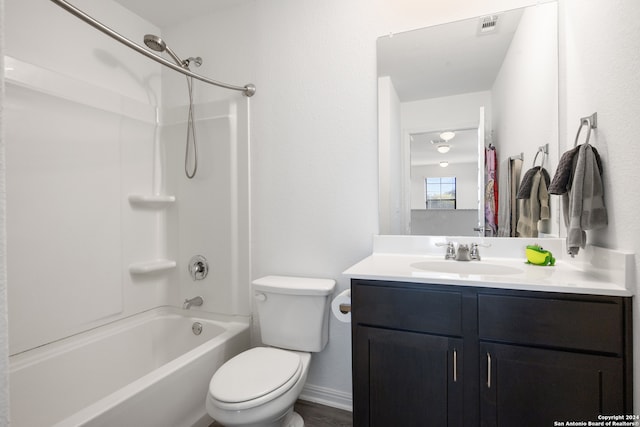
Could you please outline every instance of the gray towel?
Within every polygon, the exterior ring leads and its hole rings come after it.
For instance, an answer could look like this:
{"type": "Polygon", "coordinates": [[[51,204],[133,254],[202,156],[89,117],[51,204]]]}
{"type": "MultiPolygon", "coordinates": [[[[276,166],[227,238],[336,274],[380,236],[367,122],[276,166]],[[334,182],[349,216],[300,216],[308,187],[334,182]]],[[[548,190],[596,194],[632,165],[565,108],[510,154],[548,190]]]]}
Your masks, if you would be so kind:
{"type": "Polygon", "coordinates": [[[531,180],[530,198],[524,199],[520,199],[520,214],[517,224],[517,231],[519,236],[524,237],[538,237],[538,228],[539,222],[549,220],[550,216],[549,201],[549,195],[547,189],[548,182],[545,178],[544,169],[536,171],[531,180]]]}
{"type": "Polygon", "coordinates": [[[586,235],[585,230],[591,230],[605,227],[608,221],[606,209],[604,202],[604,195],[601,174],[601,163],[599,163],[597,154],[589,144],[583,144],[574,158],[575,168],[571,178],[571,186],[568,192],[563,195],[563,207],[565,211],[565,222],[567,226],[567,249],[569,254],[573,256],[578,254],[580,248],[584,248],[586,243],[586,235]]]}
{"type": "Polygon", "coordinates": [[[521,159],[509,158],[503,163],[506,163],[506,173],[502,173],[500,176],[499,208],[498,217],[498,236],[503,237],[515,237],[518,214],[516,199],[517,189],[519,185],[522,166],[523,162],[521,159]]]}
{"type": "Polygon", "coordinates": [[[538,171],[542,171],[545,182],[546,187],[548,187],[551,180],[548,172],[543,168],[539,166],[535,166],[527,171],[524,176],[520,185],[517,195],[517,199],[529,199],[531,194],[532,188],[532,182],[534,177],[538,171]]]}
{"type": "MultiPolygon", "coordinates": [[[[560,195],[568,192],[571,187],[571,181],[575,167],[576,155],[578,153],[581,146],[577,146],[562,155],[552,181],[548,189],[550,194],[560,195]]],[[[595,147],[591,147],[598,165],[598,169],[602,174],[602,166],[600,157],[595,147]]]]}

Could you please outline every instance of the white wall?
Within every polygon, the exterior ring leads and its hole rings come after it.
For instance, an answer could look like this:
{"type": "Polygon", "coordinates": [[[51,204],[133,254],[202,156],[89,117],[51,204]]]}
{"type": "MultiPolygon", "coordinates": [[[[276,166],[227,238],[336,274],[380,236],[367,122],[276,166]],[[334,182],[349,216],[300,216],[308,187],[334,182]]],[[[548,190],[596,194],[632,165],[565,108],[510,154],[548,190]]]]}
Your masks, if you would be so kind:
{"type": "MultiPolygon", "coordinates": [[[[133,99],[153,105],[157,105],[160,95],[159,76],[161,66],[100,33],[51,2],[32,0],[7,0],[5,8],[5,54],[29,63],[40,65],[48,69],[81,81],[94,84],[133,99]]],[[[125,36],[142,44],[141,34],[158,32],[158,28],[112,1],[75,0],[73,4],[112,27],[116,31],[125,36]]]]}
{"type": "Polygon", "coordinates": [[[477,210],[463,210],[457,209],[453,211],[449,210],[411,210],[411,235],[425,235],[438,236],[442,235],[449,236],[477,236],[478,232],[473,229],[477,227],[478,217],[477,210]]]}
{"type": "MultiPolygon", "coordinates": [[[[8,356],[9,352],[8,333],[7,288],[6,271],[6,215],[5,150],[4,121],[4,32],[0,30],[0,425],[9,425],[9,411],[8,356]]],[[[0,0],[0,28],[4,28],[4,0],[0,0]]]]}
{"type": "MultiPolygon", "coordinates": [[[[494,134],[494,144],[498,149],[498,155],[500,164],[509,157],[523,152],[525,156],[525,166],[529,168],[538,147],[557,140],[558,106],[558,91],[557,78],[558,66],[557,43],[557,3],[549,3],[526,9],[523,14],[491,91],[494,113],[491,117],[494,134]],[[522,81],[530,83],[523,85],[522,81]]],[[[552,173],[557,163],[557,153],[551,149],[549,159],[544,163],[552,173]]],[[[540,165],[540,157],[536,164],[540,165]]]]}
{"type": "MultiPolygon", "coordinates": [[[[253,275],[282,274],[336,279],[338,292],[348,288],[350,282],[340,273],[370,251],[372,235],[377,229],[377,155],[375,33],[371,27],[374,9],[369,2],[332,0],[320,2],[288,0],[256,2],[259,18],[255,49],[258,72],[255,82],[259,92],[253,101],[252,126],[253,137],[252,238],[253,275]]],[[[325,350],[313,357],[307,384],[339,401],[351,396],[350,325],[330,319],[330,342],[325,350]]]]}
{"type": "MultiPolygon", "coordinates": [[[[189,21],[161,29],[163,38],[172,49],[182,58],[201,56],[203,60],[201,67],[191,66],[192,71],[219,81],[239,86],[254,82],[257,66],[255,62],[255,34],[253,30],[256,11],[252,3],[245,1],[221,10],[214,14],[200,16],[189,21]]],[[[168,107],[186,105],[188,100],[185,77],[163,66],[162,81],[163,105],[168,107]]],[[[238,92],[218,88],[199,81],[194,81],[194,96],[197,103],[205,103],[222,99],[239,99],[243,96],[238,92]]]]}
{"type": "MultiPolygon", "coordinates": [[[[443,2],[332,0],[320,2],[289,0],[274,0],[266,2],[256,2],[257,22],[255,53],[257,95],[252,101],[253,168],[252,205],[252,259],[253,277],[269,274],[285,274],[333,278],[338,281],[338,291],[347,288],[350,282],[340,272],[370,253],[372,235],[378,232],[377,117],[376,38],[382,35],[479,15],[535,2],[531,1],[507,1],[473,2],[462,0],[443,2]]],[[[321,391],[336,391],[335,401],[351,394],[350,326],[331,319],[329,346],[313,358],[308,384],[321,391]]]]}
{"type": "MultiPolygon", "coordinates": [[[[640,169],[637,162],[640,157],[640,146],[637,142],[640,131],[640,122],[638,118],[640,111],[640,20],[640,3],[634,0],[564,0],[560,3],[561,43],[560,141],[562,150],[572,149],[579,123],[579,118],[598,112],[598,130],[592,134],[590,142],[598,151],[602,159],[604,171],[605,202],[609,219],[608,227],[587,234],[587,242],[605,247],[632,250],[636,255],[636,287],[640,270],[640,224],[636,218],[640,207],[640,193],[635,188],[635,183],[640,182],[640,169]]],[[[633,309],[634,315],[634,386],[635,414],[640,410],[640,367],[638,363],[640,351],[640,306],[635,296],[633,309]]]]}

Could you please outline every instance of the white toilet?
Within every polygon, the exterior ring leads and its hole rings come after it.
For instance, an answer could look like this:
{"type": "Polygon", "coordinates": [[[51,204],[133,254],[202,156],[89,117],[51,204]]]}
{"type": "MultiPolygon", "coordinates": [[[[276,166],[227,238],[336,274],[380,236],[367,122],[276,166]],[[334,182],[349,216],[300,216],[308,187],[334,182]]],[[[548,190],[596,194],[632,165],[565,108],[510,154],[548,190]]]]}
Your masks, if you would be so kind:
{"type": "Polygon", "coordinates": [[[271,347],[256,347],[235,356],[218,369],[212,377],[206,402],[207,413],[223,426],[302,427],[305,421],[292,409],[305,384],[312,352],[320,352],[328,342],[328,321],[330,301],[335,285],[334,280],[276,276],[268,276],[252,282],[261,332],[262,343],[271,347]]]}

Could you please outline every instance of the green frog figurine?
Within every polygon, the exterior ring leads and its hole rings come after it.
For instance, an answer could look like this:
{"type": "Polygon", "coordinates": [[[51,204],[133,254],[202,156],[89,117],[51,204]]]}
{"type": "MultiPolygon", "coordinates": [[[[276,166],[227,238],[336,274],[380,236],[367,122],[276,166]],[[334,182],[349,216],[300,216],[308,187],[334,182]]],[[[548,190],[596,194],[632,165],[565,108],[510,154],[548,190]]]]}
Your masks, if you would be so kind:
{"type": "Polygon", "coordinates": [[[544,250],[541,246],[537,245],[526,245],[526,251],[527,263],[542,266],[553,266],[556,261],[551,252],[547,250],[544,250]]]}

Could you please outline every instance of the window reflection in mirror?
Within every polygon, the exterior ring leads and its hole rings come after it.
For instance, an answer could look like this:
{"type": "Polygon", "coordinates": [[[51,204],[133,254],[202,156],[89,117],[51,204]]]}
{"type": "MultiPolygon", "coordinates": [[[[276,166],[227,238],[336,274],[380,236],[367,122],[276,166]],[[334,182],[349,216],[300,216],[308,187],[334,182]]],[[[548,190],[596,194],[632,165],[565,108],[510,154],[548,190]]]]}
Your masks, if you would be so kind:
{"type": "MultiPolygon", "coordinates": [[[[429,210],[444,209],[456,209],[456,177],[426,177],[424,180],[424,199],[425,209],[429,210]]],[[[449,165],[442,161],[441,167],[446,167],[449,165]]]]}
{"type": "MultiPolygon", "coordinates": [[[[378,38],[379,138],[380,234],[477,235],[484,209],[484,183],[482,177],[484,147],[490,144],[496,147],[499,184],[501,180],[500,173],[511,156],[524,153],[523,175],[531,166],[539,145],[549,144],[551,150],[544,164],[552,176],[558,159],[558,69],[557,6],[555,1],[528,7],[378,38]],[[414,201],[418,193],[424,199],[423,188],[425,176],[457,176],[458,202],[455,209],[429,217],[424,200],[418,203],[414,201]],[[441,169],[439,163],[448,161],[447,173],[432,174],[426,168],[441,169]],[[451,129],[457,133],[453,139],[442,142],[441,133],[451,129]],[[478,137],[478,126],[484,129],[484,137],[478,137]],[[463,194],[471,194],[471,199],[463,202],[463,194]],[[470,141],[465,145],[463,138],[466,131],[470,141]],[[478,113],[481,108],[484,112],[484,120],[478,113]],[[438,149],[448,144],[448,151],[438,149]]],[[[556,200],[552,200],[551,234],[557,234],[559,227],[559,211],[556,200]]]]}

